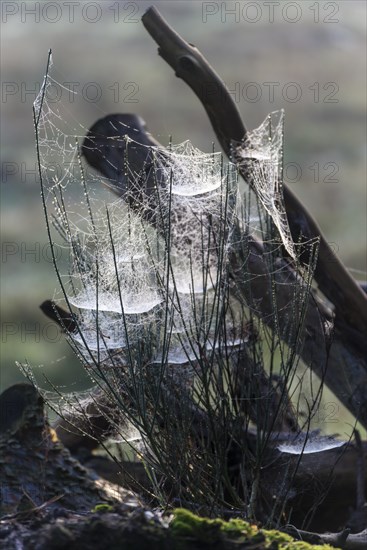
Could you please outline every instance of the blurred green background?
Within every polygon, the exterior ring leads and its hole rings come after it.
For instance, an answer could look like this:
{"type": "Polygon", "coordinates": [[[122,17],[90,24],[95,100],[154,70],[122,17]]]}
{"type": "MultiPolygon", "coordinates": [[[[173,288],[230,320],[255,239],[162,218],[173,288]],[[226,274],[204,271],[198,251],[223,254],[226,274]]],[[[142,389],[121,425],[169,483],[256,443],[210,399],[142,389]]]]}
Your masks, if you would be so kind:
{"type": "MultiPolygon", "coordinates": [[[[40,303],[53,296],[57,284],[49,254],[36,167],[32,104],[44,75],[48,49],[52,48],[58,81],[78,92],[78,102],[68,104],[71,114],[87,128],[104,115],[115,112],[136,112],[145,119],[151,132],[165,144],[171,134],[175,143],[189,138],[195,146],[209,152],[216,139],[203,109],[189,88],[173,74],[172,70],[157,54],[157,47],[139,20],[149,5],[155,5],[181,35],[200,49],[230,89],[248,129],[258,126],[269,112],[281,108],[286,112],[285,145],[285,178],[317,219],[327,239],[356,278],[366,279],[366,5],[364,1],[308,2],[236,2],[165,1],[107,2],[74,2],[73,11],[61,1],[57,10],[52,2],[2,2],[1,63],[2,67],[1,144],[2,273],[1,298],[2,313],[1,390],[23,378],[14,362],[27,360],[58,385],[70,390],[86,387],[87,381],[82,368],[61,336],[55,333],[39,308],[40,303]]],[[[342,423],[331,424],[329,431],[345,430],[351,419],[339,407],[335,418],[342,423]]],[[[69,99],[65,89],[64,101],[69,99]]]]}

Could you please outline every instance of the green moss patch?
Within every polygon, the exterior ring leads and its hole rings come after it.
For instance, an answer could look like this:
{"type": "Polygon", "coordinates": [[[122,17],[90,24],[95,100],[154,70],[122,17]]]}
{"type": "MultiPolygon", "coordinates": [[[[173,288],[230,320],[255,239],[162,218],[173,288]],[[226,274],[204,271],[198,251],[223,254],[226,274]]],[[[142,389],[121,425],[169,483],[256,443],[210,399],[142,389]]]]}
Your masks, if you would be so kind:
{"type": "Polygon", "coordinates": [[[101,513],[112,512],[113,510],[113,506],[106,504],[102,503],[104,504],[99,504],[95,506],[92,510],[92,513],[97,513],[97,512],[101,513]]]}
{"type": "Polygon", "coordinates": [[[314,545],[301,541],[296,540],[288,534],[275,530],[267,530],[258,528],[257,526],[241,519],[231,519],[227,521],[220,519],[212,519],[200,517],[185,509],[174,509],[174,518],[170,524],[170,530],[175,539],[178,537],[184,539],[199,542],[204,545],[217,545],[221,543],[232,541],[238,547],[243,544],[250,549],[254,546],[259,549],[284,550],[336,550],[329,545],[314,545]]]}

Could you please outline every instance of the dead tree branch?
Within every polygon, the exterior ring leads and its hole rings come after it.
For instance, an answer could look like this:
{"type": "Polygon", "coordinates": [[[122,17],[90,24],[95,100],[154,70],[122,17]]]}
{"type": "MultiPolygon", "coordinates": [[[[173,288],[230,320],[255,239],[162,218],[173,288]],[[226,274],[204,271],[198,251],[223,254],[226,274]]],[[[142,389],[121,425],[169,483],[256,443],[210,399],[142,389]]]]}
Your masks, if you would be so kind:
{"type": "MultiPolygon", "coordinates": [[[[367,347],[365,336],[367,332],[367,298],[362,289],[350,275],[328,244],[316,222],[288,187],[284,184],[284,198],[290,229],[295,242],[320,237],[319,258],[315,274],[315,278],[322,293],[328,298],[335,308],[335,332],[325,379],[326,383],[344,404],[363,424],[367,427],[367,367],[366,363],[367,347]]],[[[242,122],[236,106],[222,81],[196,47],[189,44],[176,33],[161,16],[156,8],[152,7],[142,16],[142,21],[148,32],[157,43],[159,55],[173,68],[177,77],[181,78],[195,93],[205,108],[220,143],[226,154],[230,156],[233,142],[242,140],[246,134],[246,129],[242,122]]],[[[305,350],[302,357],[319,375],[323,375],[318,348],[313,342],[314,337],[320,328],[320,321],[306,326],[305,350]],[[312,336],[307,339],[307,332],[311,328],[312,336]]],[[[261,270],[261,253],[256,261],[261,270]]]]}

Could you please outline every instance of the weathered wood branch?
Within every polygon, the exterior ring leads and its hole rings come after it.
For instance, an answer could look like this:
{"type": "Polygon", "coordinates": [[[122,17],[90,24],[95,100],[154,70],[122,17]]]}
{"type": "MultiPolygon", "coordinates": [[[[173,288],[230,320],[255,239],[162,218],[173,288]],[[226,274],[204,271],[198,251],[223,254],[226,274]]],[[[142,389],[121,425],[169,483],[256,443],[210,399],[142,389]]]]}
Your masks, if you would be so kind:
{"type": "Polygon", "coordinates": [[[80,512],[87,511],[103,500],[112,503],[117,502],[126,497],[136,500],[131,493],[122,489],[119,495],[113,493],[108,483],[97,482],[92,473],[87,471],[71,456],[69,452],[57,439],[44,414],[42,397],[33,385],[20,383],[10,387],[0,395],[0,483],[1,490],[0,515],[29,511],[45,504],[50,509],[59,506],[80,512]]]}
{"type": "MultiPolygon", "coordinates": [[[[362,289],[350,275],[328,244],[316,222],[290,189],[284,184],[284,198],[290,229],[295,242],[299,242],[300,238],[307,240],[316,237],[320,238],[319,260],[316,268],[315,277],[320,289],[335,307],[335,324],[334,343],[330,350],[329,365],[325,379],[326,383],[344,404],[367,427],[367,342],[365,336],[367,332],[367,298],[362,289]]],[[[233,141],[240,141],[246,136],[246,129],[242,122],[236,106],[222,81],[195,46],[189,44],[178,35],[161,16],[156,8],[152,7],[142,16],[142,22],[159,47],[158,53],[174,70],[176,75],[189,85],[202,103],[208,115],[218,139],[226,154],[230,156],[233,141]]],[[[313,361],[305,361],[320,375],[320,363],[317,357],[316,346],[306,339],[304,347],[311,346],[313,361]]],[[[311,326],[313,334],[318,331],[318,324],[311,326]]]]}
{"type": "MultiPolygon", "coordinates": [[[[246,135],[246,130],[236,106],[225,85],[204,57],[196,47],[188,43],[174,31],[162,17],[155,7],[150,7],[141,19],[143,23],[149,33],[159,46],[158,53],[173,69],[177,77],[181,78],[195,93],[205,108],[221,146],[226,154],[230,157],[233,141],[242,141],[246,135]]],[[[316,278],[320,289],[332,302],[334,306],[353,327],[367,331],[367,300],[358,284],[349,274],[323,236],[317,223],[303,205],[288,187],[284,184],[283,189],[290,228],[295,242],[302,236],[307,240],[316,237],[320,237],[319,263],[316,272],[316,278]],[[333,270],[329,268],[333,263],[333,270]]]]}

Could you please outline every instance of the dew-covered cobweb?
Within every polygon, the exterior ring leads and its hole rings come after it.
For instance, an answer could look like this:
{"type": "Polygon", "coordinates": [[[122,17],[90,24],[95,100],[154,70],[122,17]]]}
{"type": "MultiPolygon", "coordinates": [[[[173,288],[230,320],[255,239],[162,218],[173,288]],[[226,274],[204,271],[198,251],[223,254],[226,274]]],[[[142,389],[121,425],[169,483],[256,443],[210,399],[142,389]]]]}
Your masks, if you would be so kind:
{"type": "Polygon", "coordinates": [[[341,447],[345,445],[345,441],[342,441],[332,436],[322,436],[317,432],[313,433],[301,434],[294,438],[289,438],[289,440],[278,445],[278,450],[284,453],[299,455],[306,454],[316,453],[341,447]]]}
{"type": "MultiPolygon", "coordinates": [[[[264,351],[251,353],[267,372],[271,389],[276,385],[271,376],[285,377],[289,394],[297,399],[307,375],[305,369],[297,371],[302,340],[302,322],[310,290],[317,252],[316,243],[310,243],[310,267],[300,269],[293,278],[287,275],[289,262],[283,261],[285,255],[299,268],[297,248],[290,234],[282,196],[283,131],[284,112],[273,113],[240,144],[235,146],[234,160],[245,168],[250,186],[243,187],[238,177],[236,164],[225,162],[220,152],[203,153],[188,141],[176,145],[171,142],[167,147],[141,145],[122,133],[109,141],[108,146],[124,155],[124,170],[119,180],[102,176],[87,165],[81,153],[81,146],[88,129],[76,120],[70,106],[49,100],[48,90],[54,81],[51,56],[50,65],[34,108],[43,203],[59,286],[53,300],[69,310],[76,324],[75,331],[66,331],[67,338],[95,383],[101,387],[108,383],[112,393],[133,392],[139,405],[146,410],[144,376],[149,380],[149,392],[156,377],[162,382],[170,372],[177,386],[202,397],[197,385],[204,384],[208,371],[213,378],[216,367],[225,371],[231,362],[257,345],[255,334],[261,334],[264,351]],[[249,243],[260,241],[269,275],[269,301],[274,304],[272,331],[268,319],[259,318],[261,298],[252,299],[246,289],[258,276],[246,265],[251,259],[249,243]],[[139,170],[129,160],[129,149],[146,147],[146,156],[149,160],[149,176],[145,161],[139,170]],[[286,284],[293,290],[292,299],[278,306],[275,296],[277,284],[286,284]],[[281,344],[286,330],[294,340],[294,347],[281,344]],[[288,320],[281,330],[278,326],[279,313],[288,320]],[[242,274],[241,284],[236,283],[234,272],[242,274]],[[274,353],[279,364],[274,365],[274,353]]],[[[231,384],[227,370],[221,387],[231,384]]],[[[321,391],[313,389],[316,401],[321,391]]],[[[208,396],[210,404],[216,396],[208,396]]],[[[128,416],[127,405],[123,413],[128,416]]]]}
{"type": "Polygon", "coordinates": [[[123,363],[127,360],[124,351],[148,333],[153,334],[151,362],[155,363],[163,358],[170,363],[185,363],[194,358],[201,344],[210,349],[215,347],[215,313],[218,299],[217,284],[223,275],[231,240],[233,221],[236,205],[236,170],[233,164],[223,165],[221,153],[204,154],[187,141],[162,151],[157,148],[152,151],[156,173],[156,189],[142,197],[140,207],[149,213],[150,224],[134,210],[127,207],[130,197],[135,201],[141,184],[135,172],[127,173],[128,189],[124,190],[123,200],[109,193],[108,202],[102,199],[101,187],[114,185],[84,168],[80,155],[80,145],[86,132],[78,125],[74,136],[67,135],[66,116],[61,107],[47,100],[47,88],[53,81],[49,74],[35,103],[40,159],[43,177],[43,193],[51,231],[55,230],[61,237],[54,245],[55,257],[65,259],[67,271],[60,270],[60,281],[64,291],[59,297],[78,310],[78,333],[70,335],[81,355],[92,353],[100,361],[111,362],[111,350],[120,350],[118,361],[123,363]],[[162,338],[162,329],[169,338],[169,346],[162,338]],[[200,330],[196,327],[200,316],[200,330]]]}
{"type": "Polygon", "coordinates": [[[271,217],[279,232],[283,244],[290,256],[295,260],[296,254],[284,206],[282,189],[283,179],[283,147],[284,125],[284,109],[269,114],[261,125],[253,131],[249,131],[242,143],[235,148],[235,156],[239,165],[245,170],[249,184],[254,186],[257,195],[263,207],[271,217]]]}

